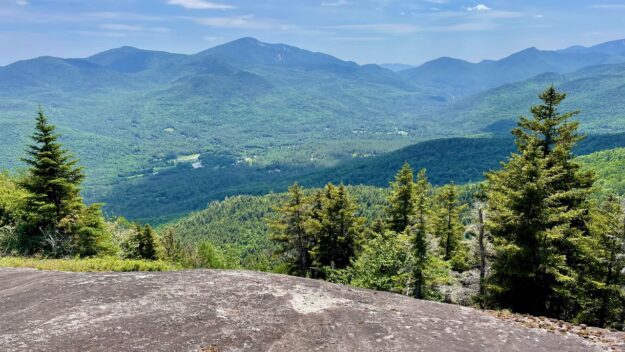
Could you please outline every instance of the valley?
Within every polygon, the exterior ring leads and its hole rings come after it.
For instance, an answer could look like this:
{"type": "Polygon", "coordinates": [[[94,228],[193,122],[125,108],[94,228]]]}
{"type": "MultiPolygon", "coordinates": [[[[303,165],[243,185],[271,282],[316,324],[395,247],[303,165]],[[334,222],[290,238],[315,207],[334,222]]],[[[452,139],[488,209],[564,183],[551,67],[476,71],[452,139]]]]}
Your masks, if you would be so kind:
{"type": "MultiPolygon", "coordinates": [[[[518,115],[525,114],[540,88],[552,83],[570,93],[564,107],[580,108],[583,131],[600,135],[623,131],[625,56],[620,41],[556,51],[525,50],[497,61],[486,61],[476,64],[444,58],[396,72],[374,65],[361,65],[283,44],[267,44],[252,38],[243,38],[190,56],[126,47],[106,51],[83,59],[38,58],[0,67],[0,144],[4,151],[0,157],[2,168],[24,168],[19,161],[34,112],[39,104],[54,118],[66,143],[75,152],[88,172],[84,194],[88,202],[104,202],[108,214],[159,223],[204,207],[209,201],[240,193],[255,194],[284,190],[295,178],[312,187],[327,181],[384,185],[390,180],[390,170],[384,176],[357,175],[368,163],[393,157],[395,151],[424,141],[450,137],[505,138],[518,115]],[[193,163],[179,163],[180,158],[199,154],[204,168],[192,168],[193,163]],[[155,205],[146,212],[136,205],[149,200],[155,205]],[[477,83],[479,77],[492,77],[494,81],[477,83]],[[130,201],[123,196],[131,190],[136,195],[130,201]],[[171,190],[168,194],[155,193],[154,188],[171,190]]],[[[482,172],[498,164],[475,163],[475,168],[462,167],[464,175],[451,170],[445,175],[434,175],[436,183],[480,181],[482,172]]],[[[418,165],[436,170],[436,154],[418,165]]]]}

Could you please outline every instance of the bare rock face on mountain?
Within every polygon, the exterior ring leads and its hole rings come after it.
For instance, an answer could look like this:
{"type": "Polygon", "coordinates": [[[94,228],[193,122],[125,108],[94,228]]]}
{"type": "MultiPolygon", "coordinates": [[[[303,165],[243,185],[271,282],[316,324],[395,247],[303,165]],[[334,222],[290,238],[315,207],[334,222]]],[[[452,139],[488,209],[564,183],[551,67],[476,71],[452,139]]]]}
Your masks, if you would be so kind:
{"type": "Polygon", "coordinates": [[[543,330],[526,328],[470,308],[417,300],[399,295],[352,288],[313,280],[257,272],[208,270],[153,273],[79,273],[47,272],[25,269],[0,269],[0,351],[315,351],[602,351],[599,347],[577,336],[555,334],[543,330]]]}

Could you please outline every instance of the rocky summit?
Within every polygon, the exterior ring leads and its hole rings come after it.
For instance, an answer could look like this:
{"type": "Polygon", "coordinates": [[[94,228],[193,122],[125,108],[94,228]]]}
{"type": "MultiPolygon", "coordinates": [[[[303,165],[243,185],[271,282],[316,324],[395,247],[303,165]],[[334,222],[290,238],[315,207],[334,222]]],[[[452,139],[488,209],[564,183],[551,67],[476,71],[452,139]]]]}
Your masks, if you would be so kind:
{"type": "Polygon", "coordinates": [[[42,271],[27,269],[0,269],[0,351],[7,351],[263,351],[572,351],[603,351],[598,345],[573,334],[558,334],[522,326],[471,308],[418,300],[395,294],[370,291],[313,280],[259,272],[206,270],[148,273],[75,273],[42,271]]]}

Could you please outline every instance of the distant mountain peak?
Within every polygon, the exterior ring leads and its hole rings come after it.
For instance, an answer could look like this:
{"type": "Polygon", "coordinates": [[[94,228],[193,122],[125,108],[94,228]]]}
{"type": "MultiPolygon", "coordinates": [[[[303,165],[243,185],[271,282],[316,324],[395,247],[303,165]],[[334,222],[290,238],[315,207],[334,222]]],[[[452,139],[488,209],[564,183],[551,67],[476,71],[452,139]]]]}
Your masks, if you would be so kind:
{"type": "Polygon", "coordinates": [[[143,50],[132,46],[128,46],[126,45],[119,48],[119,49],[123,50],[136,51],[141,51],[143,50]]]}
{"type": "Polygon", "coordinates": [[[594,45],[589,47],[577,45],[566,48],[557,52],[564,53],[599,53],[613,55],[625,55],[625,39],[618,39],[594,45]]]}
{"type": "Polygon", "coordinates": [[[264,43],[257,39],[253,37],[243,37],[230,42],[232,43],[237,42],[241,42],[253,44],[262,44],[266,45],[266,43],[264,43]]]}
{"type": "Polygon", "coordinates": [[[178,58],[185,56],[181,54],[176,54],[160,51],[145,50],[130,46],[122,46],[122,47],[111,49],[91,56],[86,59],[90,62],[107,67],[109,67],[117,71],[125,73],[136,73],[156,66],[165,65],[178,58]]]}
{"type": "Polygon", "coordinates": [[[537,48],[533,46],[528,48],[527,48],[513,54],[507,57],[510,57],[524,55],[534,55],[534,54],[542,52],[542,51],[537,48]]]}
{"type": "Polygon", "coordinates": [[[254,64],[275,65],[310,66],[321,65],[347,65],[352,66],[352,64],[341,60],[330,55],[314,52],[283,44],[266,43],[252,37],[246,37],[222,44],[194,55],[197,58],[214,58],[221,61],[228,62],[236,62],[246,65],[254,64]]]}

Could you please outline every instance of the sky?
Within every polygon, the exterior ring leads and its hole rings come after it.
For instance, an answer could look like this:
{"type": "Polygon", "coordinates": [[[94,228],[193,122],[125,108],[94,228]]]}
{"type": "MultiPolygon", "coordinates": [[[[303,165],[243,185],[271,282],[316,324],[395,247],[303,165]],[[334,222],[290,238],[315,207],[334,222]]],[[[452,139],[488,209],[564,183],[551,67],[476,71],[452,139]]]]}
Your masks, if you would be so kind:
{"type": "Polygon", "coordinates": [[[287,44],[314,51],[322,52],[360,63],[394,63],[417,64],[443,56],[455,57],[475,62],[485,59],[498,59],[529,47],[547,50],[564,48],[573,45],[588,45],[625,38],[625,1],[604,0],[594,1],[568,0],[314,0],[0,0],[0,65],[39,56],[84,57],[109,49],[126,45],[147,49],[184,53],[194,53],[242,37],[254,37],[265,42],[287,44]]]}

